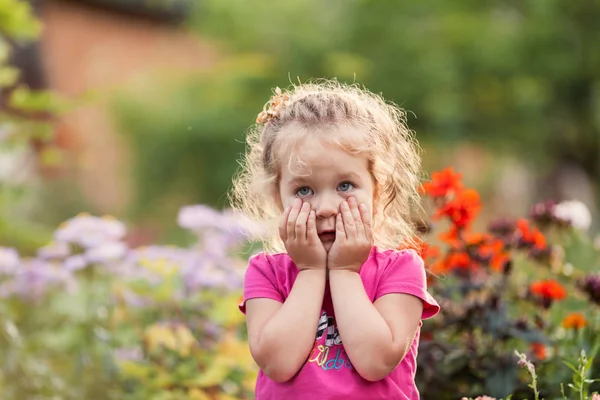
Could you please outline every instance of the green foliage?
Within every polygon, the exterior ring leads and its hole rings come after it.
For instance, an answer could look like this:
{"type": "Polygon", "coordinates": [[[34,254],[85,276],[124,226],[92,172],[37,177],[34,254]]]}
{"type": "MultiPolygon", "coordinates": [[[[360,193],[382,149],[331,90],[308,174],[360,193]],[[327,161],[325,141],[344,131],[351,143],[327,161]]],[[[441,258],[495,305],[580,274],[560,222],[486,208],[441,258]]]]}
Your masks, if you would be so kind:
{"type": "Polygon", "coordinates": [[[220,207],[227,205],[226,193],[231,181],[231,177],[238,167],[236,160],[244,149],[244,131],[256,118],[256,98],[261,89],[269,85],[268,76],[272,74],[272,64],[269,56],[247,55],[229,60],[213,71],[176,82],[167,87],[155,85],[151,90],[154,94],[142,93],[135,97],[122,95],[115,102],[114,111],[135,152],[134,176],[138,190],[133,215],[137,217],[171,214],[182,204],[200,202],[220,207]],[[168,105],[164,105],[164,99],[169,99],[168,105]]]}
{"type": "Polygon", "coordinates": [[[575,160],[596,180],[600,179],[598,160],[600,123],[595,106],[600,100],[600,58],[594,46],[600,39],[595,23],[600,17],[600,4],[583,0],[568,1],[478,2],[471,0],[458,1],[398,2],[371,0],[329,1],[326,5],[315,0],[276,2],[261,0],[248,3],[231,0],[209,0],[196,3],[188,24],[190,29],[218,44],[220,62],[208,72],[200,73],[184,82],[173,82],[157,76],[147,83],[153,89],[138,96],[122,97],[116,108],[121,127],[131,137],[137,160],[136,182],[139,186],[138,199],[133,208],[137,215],[148,217],[158,215],[156,204],[172,204],[160,194],[175,192],[172,196],[221,205],[242,146],[243,134],[269,97],[271,88],[316,77],[336,77],[343,81],[357,81],[411,111],[409,124],[421,141],[438,141],[449,145],[462,140],[477,141],[501,151],[512,152],[538,167],[566,158],[575,160]]]}
{"type": "Polygon", "coordinates": [[[41,29],[40,23],[34,19],[31,6],[28,2],[20,0],[0,0],[0,32],[9,37],[19,40],[30,40],[36,38],[41,29]]]}
{"type": "Polygon", "coordinates": [[[39,224],[31,222],[31,207],[34,194],[32,179],[27,170],[35,170],[37,161],[50,165],[60,162],[60,155],[56,149],[49,147],[39,153],[40,159],[36,160],[37,155],[33,151],[34,146],[48,143],[52,136],[52,129],[47,116],[61,111],[67,105],[58,100],[55,95],[47,91],[33,91],[19,84],[19,71],[9,64],[11,44],[24,44],[37,39],[41,29],[40,23],[34,18],[30,3],[20,0],[0,0],[0,93],[3,106],[0,110],[0,157],[13,157],[15,166],[9,171],[3,171],[3,176],[0,180],[0,243],[31,251],[39,246],[47,239],[51,232],[39,224]]]}

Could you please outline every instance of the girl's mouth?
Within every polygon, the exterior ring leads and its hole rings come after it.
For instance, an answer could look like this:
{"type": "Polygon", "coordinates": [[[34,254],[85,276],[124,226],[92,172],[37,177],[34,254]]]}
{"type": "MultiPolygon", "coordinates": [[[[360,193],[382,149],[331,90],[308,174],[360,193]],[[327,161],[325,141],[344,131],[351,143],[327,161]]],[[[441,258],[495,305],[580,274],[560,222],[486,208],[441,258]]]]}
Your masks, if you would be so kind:
{"type": "Polygon", "coordinates": [[[321,241],[324,242],[331,242],[335,241],[335,236],[336,238],[335,231],[326,231],[319,234],[318,235],[321,241]]]}

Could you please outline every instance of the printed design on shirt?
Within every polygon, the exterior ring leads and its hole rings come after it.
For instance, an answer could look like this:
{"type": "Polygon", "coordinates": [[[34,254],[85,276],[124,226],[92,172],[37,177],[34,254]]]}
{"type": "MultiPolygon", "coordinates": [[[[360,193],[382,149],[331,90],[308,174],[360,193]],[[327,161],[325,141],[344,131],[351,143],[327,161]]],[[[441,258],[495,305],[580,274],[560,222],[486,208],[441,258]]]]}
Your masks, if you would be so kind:
{"type": "Polygon", "coordinates": [[[331,346],[335,344],[341,344],[342,342],[333,317],[328,317],[325,311],[323,311],[318,324],[316,338],[317,341],[322,338],[325,331],[327,332],[326,343],[325,341],[326,346],[331,346]]]}
{"type": "Polygon", "coordinates": [[[324,370],[339,370],[343,368],[352,368],[352,365],[342,345],[342,341],[335,323],[335,318],[329,316],[323,311],[318,323],[315,343],[308,360],[309,363],[315,363],[324,370]],[[324,344],[322,339],[325,336],[324,344]]]}

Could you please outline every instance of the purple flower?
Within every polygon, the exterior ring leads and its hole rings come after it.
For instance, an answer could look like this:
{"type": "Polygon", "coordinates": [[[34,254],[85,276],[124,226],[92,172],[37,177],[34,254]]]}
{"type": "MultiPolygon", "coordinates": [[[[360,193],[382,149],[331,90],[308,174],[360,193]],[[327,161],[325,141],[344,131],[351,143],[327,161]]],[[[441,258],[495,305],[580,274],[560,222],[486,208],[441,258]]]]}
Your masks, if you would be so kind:
{"type": "Polygon", "coordinates": [[[578,283],[578,287],[588,295],[591,301],[599,305],[600,305],[600,274],[592,274],[588,275],[581,279],[578,283]]]}
{"type": "Polygon", "coordinates": [[[181,271],[187,293],[196,293],[202,289],[211,288],[235,289],[240,287],[242,282],[242,277],[233,270],[212,263],[208,260],[203,260],[194,265],[189,265],[181,271]]]}
{"type": "Polygon", "coordinates": [[[64,269],[71,272],[85,268],[88,264],[86,258],[82,255],[76,255],[68,257],[63,261],[62,265],[64,269]]]}
{"type": "Polygon", "coordinates": [[[12,248],[0,247],[0,275],[11,275],[15,273],[18,269],[20,264],[20,258],[18,252],[12,248]]]}
{"type": "Polygon", "coordinates": [[[197,234],[204,240],[207,235],[221,234],[226,247],[234,247],[239,245],[249,237],[253,233],[258,231],[258,226],[254,224],[242,214],[231,210],[220,212],[214,209],[204,205],[194,205],[181,208],[178,215],[178,223],[181,227],[189,230],[197,234]]]}
{"type": "Polygon", "coordinates": [[[591,221],[591,215],[589,210],[585,204],[579,201],[572,200],[558,203],[552,201],[548,201],[536,204],[532,207],[531,214],[532,219],[539,223],[552,223],[564,226],[571,226],[577,229],[584,230],[590,229],[591,221]]]}
{"type": "Polygon", "coordinates": [[[55,240],[58,242],[73,243],[87,249],[99,246],[105,243],[119,241],[125,236],[126,232],[125,224],[111,217],[98,217],[87,214],[81,214],[76,217],[69,220],[62,224],[55,233],[55,240]]]}
{"type": "Polygon", "coordinates": [[[51,289],[68,290],[72,290],[76,283],[70,272],[51,263],[42,260],[33,259],[25,261],[10,281],[5,282],[0,293],[4,297],[18,297],[24,300],[36,302],[41,301],[51,289]]]}
{"type": "Polygon", "coordinates": [[[541,202],[536,204],[531,208],[530,215],[533,220],[539,223],[544,223],[557,222],[554,214],[554,210],[556,206],[556,202],[552,201],[541,202]]]}
{"type": "Polygon", "coordinates": [[[64,242],[54,242],[37,250],[37,254],[40,259],[49,260],[62,259],[70,255],[71,251],[69,244],[64,242]]]}
{"type": "Polygon", "coordinates": [[[207,229],[221,228],[223,221],[223,215],[211,207],[204,205],[193,205],[189,206],[185,206],[181,208],[178,214],[177,220],[180,227],[196,232],[201,232],[207,229]]]}

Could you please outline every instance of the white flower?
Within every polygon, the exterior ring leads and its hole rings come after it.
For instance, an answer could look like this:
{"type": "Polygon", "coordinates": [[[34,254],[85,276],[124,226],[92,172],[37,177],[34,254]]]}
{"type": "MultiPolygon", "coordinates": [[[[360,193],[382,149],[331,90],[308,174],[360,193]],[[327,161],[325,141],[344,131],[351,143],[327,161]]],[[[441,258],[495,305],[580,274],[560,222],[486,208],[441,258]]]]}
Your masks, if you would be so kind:
{"type": "Polygon", "coordinates": [[[12,248],[0,247],[0,274],[11,274],[15,272],[19,266],[20,262],[20,257],[16,250],[12,248]]]}
{"type": "Polygon", "coordinates": [[[81,214],[76,217],[69,220],[62,224],[55,233],[55,241],[76,244],[88,249],[99,246],[105,243],[117,241],[123,238],[126,233],[125,225],[121,222],[111,217],[98,217],[87,214],[81,214]]]}
{"type": "Polygon", "coordinates": [[[88,249],[85,253],[85,257],[89,262],[96,263],[105,263],[110,261],[114,261],[123,258],[126,254],[128,249],[125,243],[121,242],[111,242],[107,243],[104,243],[94,248],[88,249]]]}
{"type": "Polygon", "coordinates": [[[592,220],[590,211],[584,203],[576,200],[572,200],[570,201],[564,201],[556,205],[554,209],[554,216],[558,219],[567,222],[577,229],[583,230],[587,230],[591,225],[592,220]]]}

